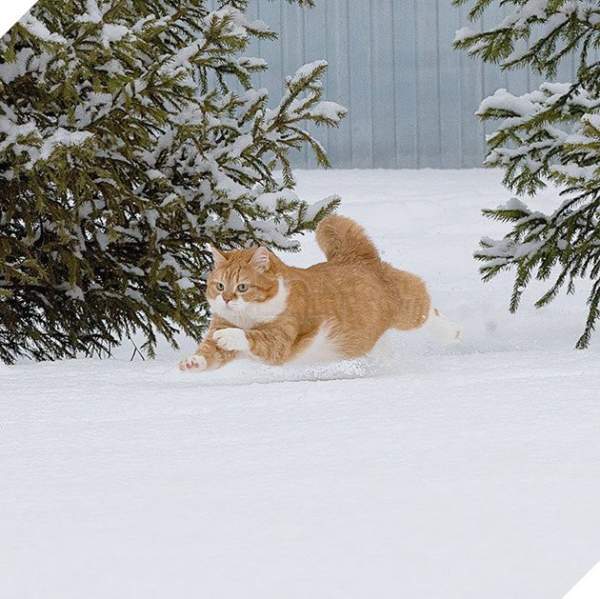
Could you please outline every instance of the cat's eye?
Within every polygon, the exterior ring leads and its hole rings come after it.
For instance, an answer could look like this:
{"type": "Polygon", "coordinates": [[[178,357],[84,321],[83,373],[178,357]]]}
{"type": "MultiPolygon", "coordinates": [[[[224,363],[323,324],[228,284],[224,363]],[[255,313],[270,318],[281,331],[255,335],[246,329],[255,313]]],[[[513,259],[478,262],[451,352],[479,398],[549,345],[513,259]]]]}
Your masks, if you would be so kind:
{"type": "Polygon", "coordinates": [[[224,290],[224,286],[222,282],[217,282],[216,285],[218,291],[222,291],[224,290]]]}
{"type": "Polygon", "coordinates": [[[248,285],[244,283],[240,283],[239,285],[238,283],[237,290],[242,293],[248,290],[248,285]]]}

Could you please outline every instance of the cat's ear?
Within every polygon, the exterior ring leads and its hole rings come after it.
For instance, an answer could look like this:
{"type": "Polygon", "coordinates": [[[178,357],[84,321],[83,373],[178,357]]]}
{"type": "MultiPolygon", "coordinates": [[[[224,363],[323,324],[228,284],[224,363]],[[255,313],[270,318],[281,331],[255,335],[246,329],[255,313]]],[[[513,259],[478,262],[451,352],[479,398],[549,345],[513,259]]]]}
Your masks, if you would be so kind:
{"type": "Polygon", "coordinates": [[[213,246],[209,245],[208,247],[212,255],[214,263],[214,267],[217,268],[221,267],[225,265],[227,261],[227,259],[224,254],[223,254],[213,246]]]}
{"type": "Polygon", "coordinates": [[[262,246],[256,248],[253,254],[250,263],[255,267],[258,272],[264,273],[269,269],[270,265],[270,253],[268,249],[262,246]]]}

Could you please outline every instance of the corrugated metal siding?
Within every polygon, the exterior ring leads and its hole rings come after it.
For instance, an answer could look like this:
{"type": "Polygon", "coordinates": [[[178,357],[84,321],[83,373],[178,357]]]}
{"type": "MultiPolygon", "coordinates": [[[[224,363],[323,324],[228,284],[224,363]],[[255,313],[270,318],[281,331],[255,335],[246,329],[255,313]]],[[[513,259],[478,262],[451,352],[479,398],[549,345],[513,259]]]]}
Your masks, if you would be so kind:
{"type": "MultiPolygon", "coordinates": [[[[486,65],[452,49],[452,40],[457,29],[466,24],[465,9],[453,7],[449,0],[318,0],[315,9],[304,9],[281,0],[251,0],[250,16],[261,19],[281,35],[279,40],[254,42],[250,52],[265,58],[270,64],[269,72],[259,75],[257,84],[269,88],[274,99],[280,98],[282,81],[304,63],[323,58],[329,61],[329,72],[325,81],[325,96],[350,108],[350,114],[338,130],[319,129],[317,135],[326,148],[335,167],[355,168],[474,167],[480,165],[484,155],[484,127],[473,114],[483,97],[503,86],[521,94],[539,83],[539,78],[523,70],[503,73],[494,65],[486,65]]],[[[570,61],[560,67],[558,80],[571,80],[575,63],[570,61]]],[[[315,160],[305,151],[295,160],[298,166],[315,166],[315,160]]],[[[483,17],[490,23],[503,12],[503,8],[495,8],[483,17]]]]}

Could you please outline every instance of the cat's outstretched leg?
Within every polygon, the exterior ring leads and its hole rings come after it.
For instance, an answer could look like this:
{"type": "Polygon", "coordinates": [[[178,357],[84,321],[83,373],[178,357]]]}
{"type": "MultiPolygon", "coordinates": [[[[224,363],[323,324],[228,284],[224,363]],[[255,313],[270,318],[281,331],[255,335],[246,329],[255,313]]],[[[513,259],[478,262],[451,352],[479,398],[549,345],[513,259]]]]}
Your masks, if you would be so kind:
{"type": "Polygon", "coordinates": [[[206,370],[219,368],[235,358],[238,352],[234,351],[229,351],[219,345],[215,338],[215,334],[224,329],[219,329],[220,323],[217,321],[213,321],[204,340],[200,344],[195,354],[183,360],[179,364],[180,371],[191,371],[200,372],[206,370]]]}
{"type": "Polygon", "coordinates": [[[280,365],[293,358],[297,333],[293,319],[279,319],[268,324],[246,331],[239,328],[224,328],[214,332],[214,340],[221,349],[227,351],[245,353],[261,360],[269,364],[280,365]]]}
{"type": "Polygon", "coordinates": [[[180,371],[194,371],[199,372],[211,369],[219,368],[235,358],[237,352],[231,351],[226,351],[222,348],[212,339],[205,339],[199,346],[195,354],[183,360],[179,364],[180,371]]]}

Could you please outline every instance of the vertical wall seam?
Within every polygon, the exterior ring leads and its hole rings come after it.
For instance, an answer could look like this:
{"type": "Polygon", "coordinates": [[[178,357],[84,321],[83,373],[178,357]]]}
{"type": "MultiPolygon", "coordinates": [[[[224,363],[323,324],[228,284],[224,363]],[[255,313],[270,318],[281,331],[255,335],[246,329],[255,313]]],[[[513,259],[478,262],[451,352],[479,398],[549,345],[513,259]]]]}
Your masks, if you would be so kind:
{"type": "Polygon", "coordinates": [[[369,4],[369,36],[368,53],[369,75],[369,92],[368,96],[369,100],[370,128],[370,167],[372,168],[375,164],[375,124],[373,88],[374,86],[374,72],[373,49],[374,36],[373,25],[373,5],[372,0],[368,0],[369,4]]]}
{"type": "Polygon", "coordinates": [[[394,0],[390,0],[391,17],[391,26],[392,38],[391,42],[392,60],[392,83],[393,93],[392,97],[393,107],[393,121],[394,125],[393,129],[394,137],[394,164],[397,169],[399,166],[399,157],[398,134],[397,122],[398,117],[397,100],[397,73],[396,40],[395,6],[394,0]]]}
{"type": "MultiPolygon", "coordinates": [[[[355,167],[353,145],[352,116],[352,111],[351,108],[348,115],[349,138],[350,163],[351,167],[355,167]]],[[[349,103],[351,103],[352,97],[352,73],[350,63],[349,52],[346,52],[346,66],[348,81],[348,97],[349,103]]],[[[344,2],[346,15],[346,42],[348,46],[350,43],[350,8],[349,4],[350,0],[339,0],[344,2]]]]}
{"type": "Polygon", "coordinates": [[[418,0],[413,0],[414,31],[415,31],[414,41],[415,83],[415,121],[414,136],[415,158],[416,168],[420,168],[421,162],[421,151],[419,138],[420,136],[420,119],[418,107],[419,107],[419,94],[420,88],[418,48],[419,35],[418,18],[418,0]]]}
{"type": "MultiPolygon", "coordinates": [[[[464,78],[463,74],[464,70],[464,57],[463,52],[460,52],[458,64],[459,68],[458,78],[459,80],[459,87],[458,91],[459,95],[459,107],[460,111],[459,126],[459,138],[458,142],[460,155],[459,160],[460,167],[464,168],[465,164],[464,151],[464,125],[463,121],[464,107],[464,78]]],[[[463,15],[462,6],[458,6],[458,13],[459,21],[461,24],[463,15]]]]}
{"type": "Polygon", "coordinates": [[[440,165],[444,166],[443,162],[442,139],[442,125],[441,90],[441,75],[440,52],[440,19],[439,0],[436,0],[435,8],[436,16],[436,59],[437,79],[436,83],[437,89],[436,89],[438,117],[437,119],[438,131],[438,153],[439,155],[438,160],[440,165]]]}
{"type": "MultiPolygon", "coordinates": [[[[331,87],[330,82],[330,73],[331,75],[329,60],[329,56],[327,39],[326,37],[324,48],[324,58],[327,62],[328,67],[327,68],[325,82],[325,89],[324,89],[326,97],[329,98],[331,95],[330,91],[331,87]]],[[[323,17],[324,29],[327,34],[328,30],[328,16],[327,7],[325,3],[323,6],[324,15],[323,17]]],[[[326,132],[326,139],[327,147],[326,149],[328,153],[331,146],[331,138],[332,132],[331,128],[327,127],[326,132]]]]}
{"type": "MultiPolygon", "coordinates": [[[[302,63],[305,64],[307,63],[306,45],[306,9],[303,7],[299,7],[298,10],[300,10],[301,17],[300,21],[301,37],[301,47],[302,63]]],[[[303,151],[304,159],[304,167],[308,169],[310,162],[310,158],[312,150],[305,146],[303,151]]]]}

